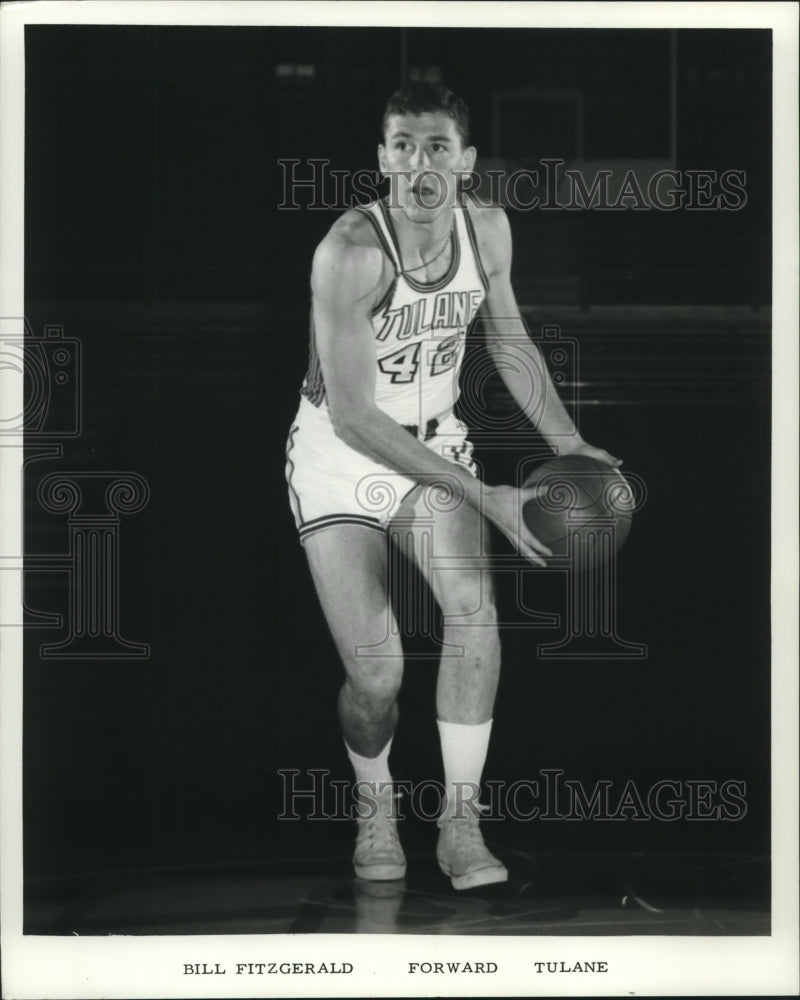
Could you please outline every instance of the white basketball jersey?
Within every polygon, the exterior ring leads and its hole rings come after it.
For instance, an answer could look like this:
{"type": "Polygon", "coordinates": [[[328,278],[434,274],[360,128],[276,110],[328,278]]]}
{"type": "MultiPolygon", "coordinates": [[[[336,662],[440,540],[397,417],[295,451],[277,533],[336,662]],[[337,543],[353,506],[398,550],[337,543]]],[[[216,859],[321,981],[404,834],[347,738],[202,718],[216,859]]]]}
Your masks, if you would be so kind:
{"type": "MultiPolygon", "coordinates": [[[[389,211],[381,200],[360,210],[370,219],[382,246],[395,268],[394,280],[381,301],[373,310],[372,317],[377,361],[375,404],[400,424],[424,427],[428,420],[450,412],[458,397],[458,377],[464,354],[466,334],[488,290],[488,281],[480,260],[474,229],[467,209],[461,205],[455,208],[450,250],[450,266],[441,278],[429,283],[417,280],[413,270],[402,268],[398,242],[389,211]]],[[[325,406],[324,384],[315,345],[312,316],[310,363],[301,393],[317,406],[325,406]]]]}

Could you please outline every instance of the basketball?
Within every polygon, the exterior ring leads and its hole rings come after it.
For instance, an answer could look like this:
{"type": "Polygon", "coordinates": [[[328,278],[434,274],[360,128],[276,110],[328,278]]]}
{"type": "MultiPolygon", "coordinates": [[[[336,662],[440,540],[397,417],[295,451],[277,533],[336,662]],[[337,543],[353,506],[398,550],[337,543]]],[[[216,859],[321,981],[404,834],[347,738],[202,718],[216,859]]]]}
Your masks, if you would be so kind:
{"type": "Polygon", "coordinates": [[[619,471],[602,461],[584,455],[566,455],[549,461],[536,468],[525,480],[524,487],[541,487],[542,494],[524,503],[522,514],[527,528],[558,557],[570,556],[570,534],[577,556],[572,565],[580,566],[603,564],[623,546],[630,532],[634,499],[631,487],[619,471]]]}

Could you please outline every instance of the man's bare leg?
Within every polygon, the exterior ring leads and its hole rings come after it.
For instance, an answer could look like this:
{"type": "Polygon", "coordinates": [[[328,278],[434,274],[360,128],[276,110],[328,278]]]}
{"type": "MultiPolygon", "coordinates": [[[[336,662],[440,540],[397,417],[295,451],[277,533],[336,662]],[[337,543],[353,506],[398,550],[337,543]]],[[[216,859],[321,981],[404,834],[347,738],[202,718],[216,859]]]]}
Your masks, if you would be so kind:
{"type": "Polygon", "coordinates": [[[488,527],[476,509],[464,503],[452,510],[432,514],[421,488],[408,498],[398,514],[415,534],[415,552],[420,570],[426,578],[444,617],[443,641],[446,653],[440,663],[437,684],[437,715],[440,720],[465,725],[481,724],[491,719],[500,673],[500,645],[494,596],[493,578],[489,569],[481,564],[488,551],[488,527]],[[450,655],[448,647],[463,647],[463,656],[450,655]],[[430,565],[426,565],[418,554],[431,551],[430,565]],[[437,568],[437,561],[449,560],[450,569],[437,568]],[[421,536],[427,532],[431,537],[424,545],[421,536]]]}
{"type": "Polygon", "coordinates": [[[507,868],[486,849],[478,825],[477,800],[490,737],[492,714],[500,673],[500,647],[492,577],[488,568],[480,564],[487,551],[488,528],[476,509],[465,504],[433,514],[421,490],[409,497],[400,514],[406,519],[415,516],[412,529],[417,539],[415,553],[431,552],[430,565],[418,557],[419,568],[426,577],[444,616],[443,653],[437,680],[437,713],[445,777],[446,801],[439,822],[440,834],[437,852],[438,863],[458,890],[507,880],[507,868]],[[457,563],[458,568],[436,569],[437,559],[457,563]],[[452,655],[452,646],[463,648],[463,656],[452,655]],[[430,534],[427,545],[422,545],[422,534],[430,534]]]}
{"type": "Polygon", "coordinates": [[[403,653],[399,637],[396,633],[387,586],[387,542],[383,532],[355,525],[338,525],[309,536],[304,545],[319,599],[345,670],[345,679],[339,697],[339,715],[344,737],[349,747],[364,757],[375,757],[392,737],[398,720],[397,699],[403,672],[403,653]],[[370,655],[371,646],[377,655],[370,655]]]}
{"type": "Polygon", "coordinates": [[[397,698],[403,674],[403,650],[396,631],[387,586],[387,541],[383,532],[355,525],[334,525],[306,538],[305,547],[317,593],[346,673],[337,704],[342,731],[357,782],[356,795],[360,810],[359,833],[354,860],[356,872],[362,878],[374,880],[399,879],[405,874],[405,859],[396,834],[394,802],[388,758],[398,718],[397,698]]]}

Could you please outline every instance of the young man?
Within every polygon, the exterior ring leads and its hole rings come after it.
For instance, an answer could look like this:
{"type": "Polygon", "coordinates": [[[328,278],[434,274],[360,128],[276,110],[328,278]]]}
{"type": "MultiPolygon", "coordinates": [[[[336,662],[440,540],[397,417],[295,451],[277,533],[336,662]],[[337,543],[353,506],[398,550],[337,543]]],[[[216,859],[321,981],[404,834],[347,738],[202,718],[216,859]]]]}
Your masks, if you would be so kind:
{"type": "Polygon", "coordinates": [[[477,151],[468,144],[468,110],[461,100],[441,86],[419,85],[398,90],[387,102],[377,159],[392,188],[387,199],[344,213],[316,249],[311,278],[313,299],[310,364],[287,448],[287,473],[291,503],[319,598],[346,672],[338,707],[344,739],[355,773],[360,809],[354,864],[358,877],[379,880],[403,877],[406,863],[397,832],[388,757],[398,717],[396,700],[403,672],[403,654],[397,630],[387,627],[392,611],[387,576],[387,528],[400,516],[413,532],[431,531],[436,557],[458,559],[459,572],[433,572],[425,559],[418,560],[444,615],[444,643],[463,648],[463,656],[442,657],[435,696],[447,794],[440,820],[437,859],[457,890],[506,880],[508,871],[486,848],[479,829],[477,808],[461,808],[464,787],[478,789],[487,752],[500,665],[500,650],[492,588],[484,567],[488,518],[533,563],[543,566],[550,551],[529,532],[520,516],[521,507],[536,491],[484,484],[477,478],[466,427],[453,414],[466,331],[480,308],[485,319],[489,354],[503,353],[502,376],[518,405],[558,454],[582,453],[618,466],[618,460],[583,441],[557,395],[537,347],[527,338],[510,283],[511,235],[504,211],[459,195],[459,183],[473,168],[477,151]]]}

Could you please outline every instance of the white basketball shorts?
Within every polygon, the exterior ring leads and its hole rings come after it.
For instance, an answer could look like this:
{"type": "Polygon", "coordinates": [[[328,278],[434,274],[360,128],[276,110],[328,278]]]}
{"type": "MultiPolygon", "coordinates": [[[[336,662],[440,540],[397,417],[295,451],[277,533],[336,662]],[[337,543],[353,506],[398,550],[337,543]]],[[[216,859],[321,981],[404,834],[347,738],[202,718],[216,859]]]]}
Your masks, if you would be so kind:
{"type": "MultiPolygon", "coordinates": [[[[356,524],[383,531],[417,482],[375,461],[351,448],[337,437],[324,405],[318,408],[303,397],[289,433],[286,452],[286,474],[290,503],[301,542],[312,533],[337,524],[356,524]]],[[[451,412],[434,426],[417,432],[418,439],[436,453],[476,475],[477,471],[472,457],[473,447],[467,438],[468,428],[451,412]]]]}

